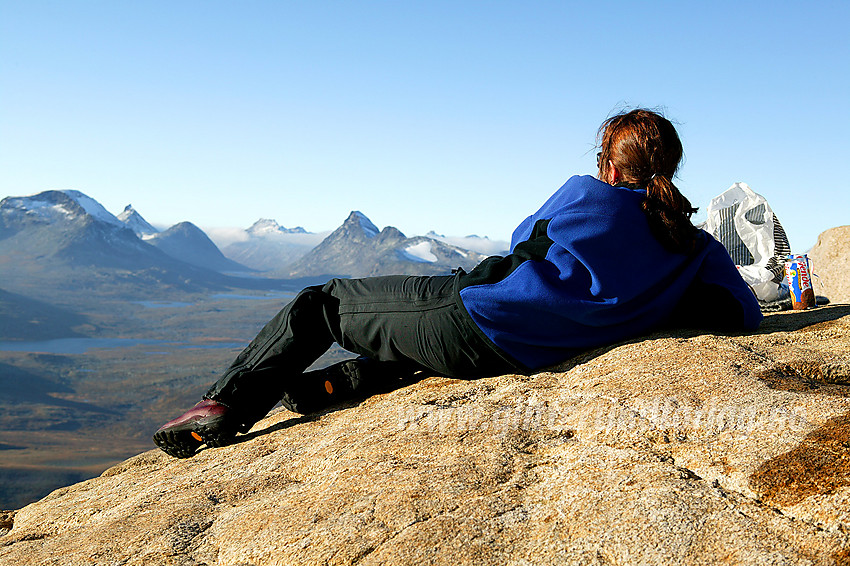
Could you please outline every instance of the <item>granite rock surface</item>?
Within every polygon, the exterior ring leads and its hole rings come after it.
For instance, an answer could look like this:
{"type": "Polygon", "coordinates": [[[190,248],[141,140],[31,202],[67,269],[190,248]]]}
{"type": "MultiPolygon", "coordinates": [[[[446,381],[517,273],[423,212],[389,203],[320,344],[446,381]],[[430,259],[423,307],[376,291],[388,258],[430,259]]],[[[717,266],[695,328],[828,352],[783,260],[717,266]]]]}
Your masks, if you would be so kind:
{"type": "Polygon", "coordinates": [[[850,305],[770,315],[755,335],[723,335],[692,331],[661,333],[589,352],[547,372],[465,381],[428,377],[396,390],[309,417],[275,411],[231,447],[204,450],[189,460],[176,460],[155,449],[138,455],[90,480],[61,489],[15,513],[0,513],[0,564],[67,565],[516,564],[849,564],[850,552],[850,305]]]}
{"type": "Polygon", "coordinates": [[[837,227],[827,230],[819,235],[817,243],[808,253],[813,263],[813,270],[815,274],[814,285],[816,295],[826,295],[832,303],[850,304],[850,225],[837,227]]]}

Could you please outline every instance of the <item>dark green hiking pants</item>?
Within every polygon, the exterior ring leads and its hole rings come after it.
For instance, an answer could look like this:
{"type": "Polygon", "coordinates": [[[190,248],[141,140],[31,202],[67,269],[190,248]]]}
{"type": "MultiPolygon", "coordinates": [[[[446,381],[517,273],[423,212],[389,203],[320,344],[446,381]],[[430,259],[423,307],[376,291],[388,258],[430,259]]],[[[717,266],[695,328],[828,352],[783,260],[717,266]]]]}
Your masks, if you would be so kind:
{"type": "Polygon", "coordinates": [[[422,370],[454,378],[473,378],[518,371],[518,366],[495,348],[478,330],[457,302],[455,290],[455,276],[422,277],[412,276],[390,276],[361,279],[334,279],[324,285],[305,289],[271,320],[205,395],[230,407],[252,424],[261,418],[280,400],[291,410],[304,413],[316,411],[342,400],[340,396],[362,393],[392,377],[402,379],[422,370]],[[343,364],[339,368],[349,379],[335,386],[327,379],[333,370],[304,371],[335,343],[364,358],[343,364]]]}

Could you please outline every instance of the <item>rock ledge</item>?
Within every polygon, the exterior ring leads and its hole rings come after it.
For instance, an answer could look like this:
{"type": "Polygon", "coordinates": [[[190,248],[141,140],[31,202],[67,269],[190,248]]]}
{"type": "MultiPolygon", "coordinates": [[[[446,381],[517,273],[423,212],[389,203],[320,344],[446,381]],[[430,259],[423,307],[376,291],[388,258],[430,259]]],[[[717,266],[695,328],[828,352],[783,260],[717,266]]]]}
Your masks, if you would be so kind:
{"type": "Polygon", "coordinates": [[[205,450],[190,460],[175,460],[155,450],[138,455],[85,482],[61,489],[12,515],[0,514],[0,564],[219,564],[223,565],[328,564],[696,564],[850,564],[850,307],[839,305],[769,316],[757,334],[729,336],[689,332],[661,334],[588,353],[556,369],[530,376],[510,375],[472,381],[427,378],[416,384],[320,415],[302,418],[282,410],[269,416],[233,447],[205,450]]]}

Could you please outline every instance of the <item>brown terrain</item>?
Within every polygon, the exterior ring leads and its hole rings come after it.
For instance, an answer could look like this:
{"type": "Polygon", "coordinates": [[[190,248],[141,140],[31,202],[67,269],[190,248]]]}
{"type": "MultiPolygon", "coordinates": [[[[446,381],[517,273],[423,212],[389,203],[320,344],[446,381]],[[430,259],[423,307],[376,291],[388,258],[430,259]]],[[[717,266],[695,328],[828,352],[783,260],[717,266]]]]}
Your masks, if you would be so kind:
{"type": "MultiPolygon", "coordinates": [[[[127,345],[91,349],[83,353],[43,353],[0,351],[0,508],[17,508],[40,498],[56,488],[96,476],[115,463],[152,447],[151,434],[162,424],[199,400],[211,383],[287,299],[280,297],[265,298],[258,292],[252,298],[195,296],[173,306],[165,302],[153,309],[119,300],[105,300],[96,307],[82,305],[80,310],[87,313],[90,328],[74,327],[91,336],[109,336],[130,340],[127,345]],[[148,340],[137,344],[131,340],[148,340]]],[[[321,363],[327,363],[346,355],[342,350],[331,351],[321,363]]]]}

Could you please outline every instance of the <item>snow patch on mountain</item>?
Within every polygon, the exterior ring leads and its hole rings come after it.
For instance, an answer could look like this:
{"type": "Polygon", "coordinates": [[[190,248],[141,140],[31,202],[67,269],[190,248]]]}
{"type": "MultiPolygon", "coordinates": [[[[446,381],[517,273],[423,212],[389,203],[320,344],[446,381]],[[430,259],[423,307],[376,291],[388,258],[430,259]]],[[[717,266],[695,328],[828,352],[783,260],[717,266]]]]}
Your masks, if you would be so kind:
{"type": "Polygon", "coordinates": [[[6,199],[6,206],[4,211],[8,214],[16,212],[22,213],[29,216],[41,218],[47,220],[54,218],[58,215],[72,217],[74,212],[68,210],[64,205],[38,199],[31,197],[10,197],[6,199]]]}
{"type": "Polygon", "coordinates": [[[433,254],[431,241],[425,240],[423,241],[405,248],[400,253],[405,259],[416,262],[434,263],[438,261],[437,256],[433,254]]]}
{"type": "Polygon", "coordinates": [[[126,226],[116,216],[109,212],[98,202],[94,199],[77,190],[60,190],[80,205],[88,214],[96,219],[109,224],[120,227],[126,226]]]}

